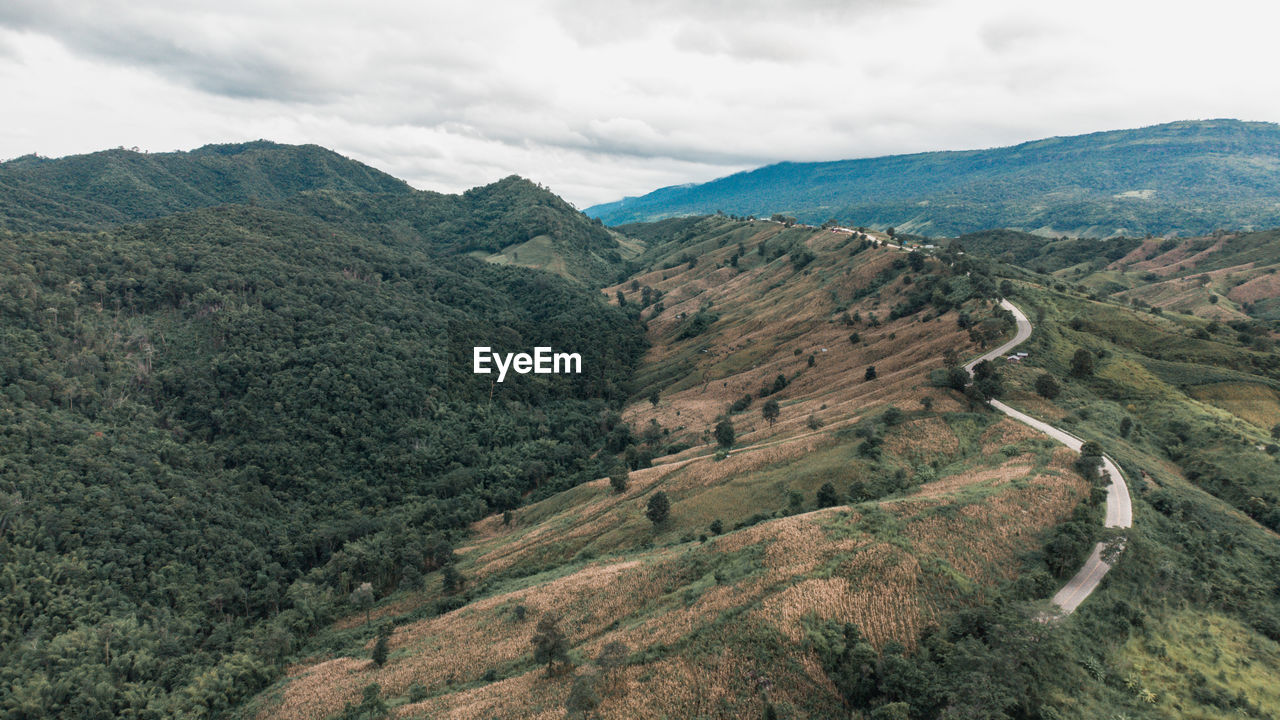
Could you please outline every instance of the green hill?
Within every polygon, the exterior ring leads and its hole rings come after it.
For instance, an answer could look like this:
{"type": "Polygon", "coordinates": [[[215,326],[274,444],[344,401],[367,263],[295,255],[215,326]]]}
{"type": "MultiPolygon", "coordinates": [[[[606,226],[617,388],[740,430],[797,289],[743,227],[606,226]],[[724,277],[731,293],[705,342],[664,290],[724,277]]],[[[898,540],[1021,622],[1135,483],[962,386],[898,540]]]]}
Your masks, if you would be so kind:
{"type": "Polygon", "coordinates": [[[494,263],[534,267],[595,285],[613,280],[622,262],[638,253],[636,246],[591,220],[545,188],[515,175],[456,195],[420,191],[372,194],[325,191],[306,192],[278,203],[277,207],[305,214],[369,235],[389,236],[406,243],[425,243],[438,250],[470,254],[494,263]]]}
{"type": "Polygon", "coordinates": [[[55,159],[27,156],[0,163],[0,228],[19,231],[50,229],[93,229],[204,207],[234,203],[265,203],[282,200],[304,191],[321,190],[407,194],[414,191],[403,181],[315,145],[295,146],[259,141],[239,144],[209,145],[192,151],[149,154],[117,149],[55,159]]]}
{"type": "Polygon", "coordinates": [[[741,216],[781,213],[815,224],[834,218],[847,225],[893,227],[917,234],[952,235],[999,226],[1052,235],[1092,236],[1205,233],[1221,227],[1256,229],[1280,225],[1280,209],[1274,200],[1280,185],[1280,125],[1230,120],[1178,122],[1142,128],[1045,139],[1009,147],[957,152],[936,152],[828,162],[785,162],[699,184],[667,187],[642,196],[591,207],[585,212],[611,225],[720,211],[741,216]]]}
{"type": "MultiPolygon", "coordinates": [[[[438,243],[406,242],[278,209],[231,204],[93,232],[0,233],[0,627],[0,718],[210,717],[276,675],[309,632],[331,620],[334,604],[367,582],[377,595],[422,584],[423,573],[450,560],[449,540],[471,521],[600,475],[595,454],[603,449],[644,340],[636,321],[589,289],[547,273],[486,263],[456,252],[473,217],[462,210],[442,211],[438,243]],[[474,344],[514,353],[540,345],[582,354],[582,375],[511,375],[500,386],[470,371],[474,344]]],[[[560,206],[521,208],[522,199],[509,197],[505,213],[571,224],[560,206]]]]}

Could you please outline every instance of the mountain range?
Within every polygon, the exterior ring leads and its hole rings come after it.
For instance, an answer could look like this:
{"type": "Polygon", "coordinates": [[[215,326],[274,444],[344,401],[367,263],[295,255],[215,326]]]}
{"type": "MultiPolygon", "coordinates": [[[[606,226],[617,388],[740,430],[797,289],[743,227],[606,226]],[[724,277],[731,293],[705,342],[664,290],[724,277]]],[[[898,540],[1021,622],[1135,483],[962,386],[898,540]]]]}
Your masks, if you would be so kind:
{"type": "Polygon", "coordinates": [[[777,213],[814,225],[833,219],[843,225],[888,228],[924,235],[947,236],[999,227],[1055,236],[1107,237],[1117,235],[1203,234],[1222,227],[1247,230],[1280,226],[1280,126],[1273,123],[1210,120],[1174,122],[1142,128],[1045,139],[1002,148],[924,153],[824,162],[783,162],[703,183],[661,188],[650,193],[588,208],[585,213],[612,225],[721,211],[732,215],[766,217],[777,213]]]}

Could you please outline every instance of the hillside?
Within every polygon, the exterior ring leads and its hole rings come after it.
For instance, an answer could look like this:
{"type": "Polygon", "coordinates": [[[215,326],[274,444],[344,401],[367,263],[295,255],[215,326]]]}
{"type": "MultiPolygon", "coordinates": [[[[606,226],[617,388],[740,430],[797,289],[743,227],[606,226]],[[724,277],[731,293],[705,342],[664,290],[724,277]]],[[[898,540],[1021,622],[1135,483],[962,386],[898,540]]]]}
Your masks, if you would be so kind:
{"type": "Polygon", "coordinates": [[[651,193],[589,208],[586,212],[610,225],[722,211],[733,215],[767,217],[778,212],[815,225],[832,218],[848,226],[893,227],[916,234],[954,235],[998,226],[1043,234],[1099,237],[1171,233],[1202,234],[1221,228],[1260,229],[1280,225],[1280,210],[1273,201],[1280,184],[1280,125],[1229,120],[1179,122],[1142,128],[1045,139],[1004,148],[955,152],[936,152],[828,162],[781,163],[703,183],[663,188],[651,193]]]}
{"type": "Polygon", "coordinates": [[[1263,427],[1228,417],[1196,397],[1200,388],[1225,380],[1268,388],[1278,380],[1266,356],[1233,342],[1198,340],[1194,317],[1150,317],[1121,304],[1100,302],[1025,270],[878,246],[882,238],[717,218],[688,218],[639,229],[648,246],[635,275],[605,292],[647,322],[650,345],[611,448],[627,465],[621,492],[603,477],[529,506],[477,522],[453,561],[452,581],[433,573],[422,591],[390,594],[367,618],[355,612],[319,635],[308,655],[242,713],[245,718],[403,717],[460,718],[636,717],[1110,717],[1273,717],[1280,709],[1280,609],[1270,568],[1280,557],[1272,513],[1278,489],[1263,427]],[[998,282],[1037,322],[1026,363],[999,363],[997,383],[982,385],[1011,404],[1105,446],[1132,481],[1136,523],[1115,569],[1077,614],[1047,626],[1034,620],[1098,534],[1100,491],[1081,475],[1074,453],[981,406],[981,396],[951,390],[946,358],[974,356],[1009,327],[990,303],[998,282]],[[561,637],[565,663],[549,674],[533,649],[549,637],[561,637]],[[1082,346],[1099,358],[1092,376],[1068,373],[1073,351],[1082,346]],[[1036,377],[1046,371],[1060,379],[1055,401],[1036,394],[1036,377]],[[669,517],[656,523],[645,514],[659,492],[670,501],[669,517]],[[376,635],[385,632],[390,653],[383,666],[369,660],[376,635]],[[726,416],[733,429],[730,448],[717,439],[726,416]],[[779,403],[775,422],[760,413],[770,399],[779,403]]]}
{"type": "Polygon", "coordinates": [[[414,191],[404,182],[316,145],[292,146],[262,141],[248,143],[205,146],[188,152],[146,153],[119,149],[53,159],[28,155],[0,164],[0,228],[16,231],[97,229],[131,221],[163,216],[171,213],[224,204],[267,203],[286,199],[304,191],[323,190],[406,194],[414,191]]]}
{"type": "MultiPolygon", "coordinates": [[[[456,251],[466,234],[440,229],[437,243],[408,242],[279,209],[228,204],[93,232],[0,233],[0,561],[0,718],[213,717],[272,679],[314,628],[328,624],[336,602],[368,583],[371,594],[418,586],[469,522],[598,476],[607,418],[622,402],[644,340],[636,321],[586,288],[548,273],[481,262],[456,251]],[[479,344],[513,352],[541,345],[583,354],[581,375],[512,375],[500,386],[470,371],[471,348],[479,344]]],[[[510,198],[504,212],[561,224],[589,223],[578,214],[558,219],[564,203],[521,207],[527,199],[510,198]]],[[[464,228],[475,216],[463,207],[437,216],[445,227],[464,228]]]]}
{"type": "Polygon", "coordinates": [[[306,192],[276,204],[283,209],[308,215],[368,236],[391,236],[400,242],[425,244],[438,251],[469,255],[496,264],[536,268],[595,286],[614,280],[624,261],[635,257],[643,246],[605,228],[597,221],[592,221],[550,191],[518,176],[512,176],[456,195],[419,191],[404,193],[351,193],[327,191],[306,192]]]}

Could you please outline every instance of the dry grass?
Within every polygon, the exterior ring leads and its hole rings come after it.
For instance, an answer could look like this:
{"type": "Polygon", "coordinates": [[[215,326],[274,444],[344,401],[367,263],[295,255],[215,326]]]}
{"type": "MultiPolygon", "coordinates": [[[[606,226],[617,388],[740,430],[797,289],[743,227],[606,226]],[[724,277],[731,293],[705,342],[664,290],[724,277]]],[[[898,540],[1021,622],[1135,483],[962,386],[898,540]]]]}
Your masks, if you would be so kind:
{"type": "Polygon", "coordinates": [[[1253,303],[1261,300],[1280,297],[1280,273],[1272,273],[1258,276],[1236,286],[1227,293],[1227,297],[1236,303],[1253,303]]]}
{"type": "Polygon", "coordinates": [[[932,617],[933,612],[923,608],[919,585],[920,567],[915,557],[890,544],[878,543],[861,549],[842,569],[842,576],[806,579],[767,599],[758,612],[760,617],[774,623],[793,641],[799,642],[803,635],[802,619],[807,617],[855,623],[875,646],[880,646],[892,640],[912,646],[927,617],[932,617]]]}

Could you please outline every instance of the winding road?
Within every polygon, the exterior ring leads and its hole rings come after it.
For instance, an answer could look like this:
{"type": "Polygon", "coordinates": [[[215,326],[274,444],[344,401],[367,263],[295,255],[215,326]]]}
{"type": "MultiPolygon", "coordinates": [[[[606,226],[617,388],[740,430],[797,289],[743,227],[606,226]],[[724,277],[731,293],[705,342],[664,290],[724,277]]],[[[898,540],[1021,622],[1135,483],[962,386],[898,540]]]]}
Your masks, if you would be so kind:
{"type": "MultiPolygon", "coordinates": [[[[1070,614],[1094,591],[1111,567],[1111,563],[1103,558],[1107,544],[1100,542],[1095,547],[1081,569],[1053,597],[1051,602],[1060,609],[1063,615],[1070,614]]],[[[1128,528],[1132,526],[1132,510],[1129,492],[1123,476],[1111,458],[1103,455],[1103,470],[1111,481],[1107,488],[1105,528],[1128,528]]],[[[1007,300],[1002,300],[1000,306],[1012,313],[1016,321],[1016,335],[1009,341],[973,360],[963,367],[971,376],[976,365],[985,360],[992,360],[1002,356],[1028,339],[1032,332],[1032,325],[1023,313],[1007,300]]],[[[1031,417],[996,400],[990,400],[990,405],[1008,416],[1042,432],[1078,453],[1084,444],[1080,439],[1060,429],[1031,417]]],[[[1118,547],[1123,548],[1123,540],[1118,547]]]]}

